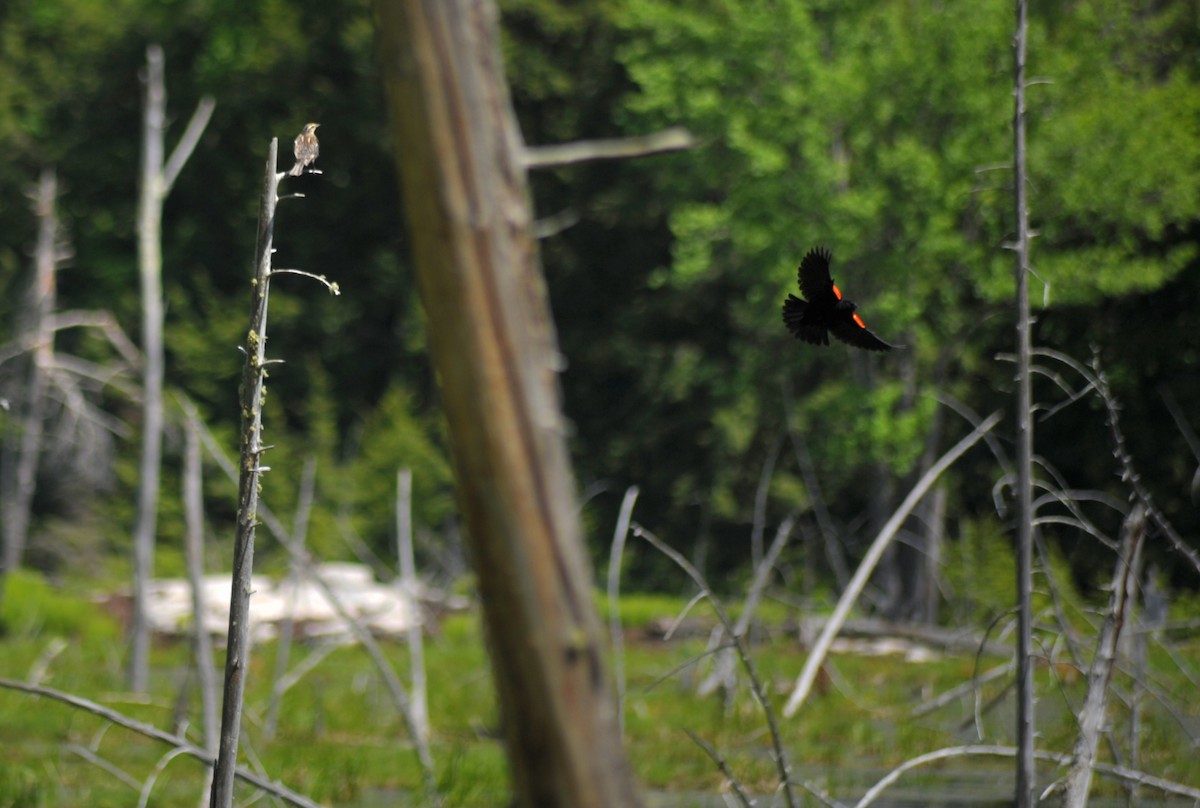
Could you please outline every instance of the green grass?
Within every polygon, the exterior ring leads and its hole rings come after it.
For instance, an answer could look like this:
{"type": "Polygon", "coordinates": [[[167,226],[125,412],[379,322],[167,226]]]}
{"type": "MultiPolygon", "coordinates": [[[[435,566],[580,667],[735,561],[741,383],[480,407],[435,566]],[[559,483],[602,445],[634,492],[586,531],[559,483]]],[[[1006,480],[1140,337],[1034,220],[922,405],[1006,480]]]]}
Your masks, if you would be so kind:
{"type": "MultiPolygon", "coordinates": [[[[268,643],[254,650],[247,680],[245,742],[272,778],[327,804],[362,806],[422,802],[420,773],[402,721],[363,650],[351,647],[337,649],[283,698],[277,737],[267,740],[264,725],[277,645],[268,643]]],[[[728,704],[717,697],[699,700],[690,688],[707,669],[706,636],[661,642],[633,631],[650,620],[678,615],[685,600],[631,595],[621,601],[622,624],[627,628],[625,720],[628,749],[639,781],[650,789],[716,793],[723,779],[710,760],[683,732],[689,728],[718,749],[748,788],[769,793],[777,782],[761,711],[743,685],[728,704]]],[[[854,772],[883,771],[912,756],[942,747],[976,742],[970,695],[917,720],[910,716],[911,707],[970,679],[976,662],[971,655],[941,657],[930,662],[840,654],[833,656],[801,715],[781,723],[785,742],[796,768],[841,796],[854,789],[854,772]]],[[[7,632],[0,642],[0,675],[23,680],[47,649],[59,649],[46,663],[44,684],[82,695],[170,731],[185,716],[187,736],[197,741],[198,693],[187,673],[189,650],[186,641],[159,641],[153,649],[153,699],[135,699],[122,694],[123,643],[116,623],[82,595],[59,591],[31,575],[10,577],[2,617],[7,632]]],[[[6,759],[0,769],[0,806],[131,805],[138,800],[136,791],[72,751],[73,746],[90,748],[140,782],[161,762],[165,747],[69,707],[0,689],[0,744],[6,759]]],[[[499,718],[476,614],[447,617],[426,646],[437,783],[447,805],[505,806],[509,798],[503,748],[497,737],[499,718]]],[[[1181,782],[1200,783],[1200,764],[1166,709],[1147,697],[1141,754],[1146,770],[1181,782]]],[[[1075,732],[1068,704],[1081,704],[1085,678],[1039,667],[1039,730],[1044,748],[1068,752],[1075,732]]],[[[781,709],[806,653],[780,628],[786,615],[778,609],[770,615],[769,639],[753,651],[776,710],[781,709]]],[[[201,765],[182,756],[165,764],[149,804],[161,806],[192,804],[204,778],[201,765]]],[[[986,743],[1011,743],[1012,703],[1001,682],[980,688],[981,704],[998,697],[996,708],[982,715],[986,743]]],[[[1190,687],[1165,654],[1155,650],[1150,661],[1160,690],[1178,694],[1190,687]]],[[[402,642],[383,645],[403,680],[407,679],[407,653],[402,642]]],[[[1005,773],[1012,767],[1006,762],[960,759],[952,765],[1005,773]]],[[[1128,709],[1116,702],[1110,717],[1119,738],[1128,726],[1128,709]]],[[[1193,699],[1177,698],[1192,723],[1200,712],[1193,699]]],[[[1200,648],[1196,643],[1181,648],[1193,668],[1200,660],[1200,648]]],[[[293,648],[293,665],[311,650],[301,643],[293,648]]],[[[909,784],[934,775],[932,770],[910,774],[909,784]]],[[[692,615],[711,620],[703,604],[692,615]]],[[[1117,685],[1127,690],[1130,680],[1119,675],[1117,685]]],[[[1003,661],[984,658],[982,670],[1003,661]]]]}

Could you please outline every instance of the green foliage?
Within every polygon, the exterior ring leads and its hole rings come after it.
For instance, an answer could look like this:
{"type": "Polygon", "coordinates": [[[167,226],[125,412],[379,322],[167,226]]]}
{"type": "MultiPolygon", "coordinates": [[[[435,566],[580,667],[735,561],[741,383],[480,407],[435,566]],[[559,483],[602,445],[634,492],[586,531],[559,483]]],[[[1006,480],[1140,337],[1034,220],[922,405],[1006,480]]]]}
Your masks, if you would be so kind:
{"type": "MultiPolygon", "coordinates": [[[[1005,661],[966,653],[910,663],[901,657],[835,653],[799,720],[784,723],[785,740],[797,771],[824,782],[833,794],[861,791],[864,776],[931,749],[956,743],[963,722],[974,720],[976,698],[1001,700],[1000,708],[980,715],[986,742],[1006,743],[1011,733],[1005,681],[991,682],[914,721],[912,707],[1005,661]]],[[[420,773],[404,744],[405,728],[364,651],[353,647],[336,649],[284,696],[276,739],[262,737],[260,719],[269,696],[277,644],[267,642],[252,653],[247,679],[247,737],[271,777],[326,804],[367,805],[381,796],[420,795],[420,773]]],[[[698,604],[689,615],[703,625],[700,632],[668,642],[638,636],[641,625],[680,614],[686,599],[636,596],[620,603],[626,634],[625,728],[630,758],[641,784],[678,793],[719,789],[721,778],[710,760],[682,732],[687,728],[717,747],[744,783],[765,793],[774,787],[775,770],[766,754],[763,717],[743,683],[729,702],[697,699],[690,689],[709,663],[705,650],[712,619],[707,604],[698,604]]],[[[0,741],[10,753],[0,772],[0,805],[127,805],[131,791],[77,755],[61,752],[63,743],[100,743],[99,753],[137,778],[146,777],[159,761],[164,748],[114,727],[100,734],[101,720],[13,691],[0,690],[0,741]]],[[[436,779],[445,802],[457,805],[497,805],[508,796],[508,779],[478,613],[447,615],[426,645],[436,779]]],[[[111,696],[120,681],[119,665],[108,662],[112,643],[74,643],[51,660],[46,670],[50,685],[69,690],[164,727],[177,709],[192,717],[199,706],[194,686],[174,698],[134,704],[111,696]]],[[[796,615],[776,604],[762,615],[764,629],[753,648],[756,664],[776,706],[784,699],[807,652],[786,629],[796,615]]],[[[1066,665],[1038,669],[1039,733],[1052,748],[1064,748],[1078,729],[1069,705],[1079,703],[1086,681],[1066,665]]],[[[1142,705],[1141,760],[1183,782],[1194,780],[1196,768],[1179,736],[1177,714],[1149,700],[1142,705]]],[[[1013,578],[1002,569],[1005,559],[995,527],[974,527],[974,544],[997,546],[952,561],[976,565],[966,597],[973,603],[979,589],[1013,578]]],[[[1167,651],[1153,646],[1149,658],[1153,678],[1166,693],[1180,692],[1187,679],[1179,663],[1192,664],[1199,649],[1185,642],[1167,651]]],[[[22,678],[45,649],[51,621],[43,621],[42,634],[6,638],[0,676],[22,678]]],[[[171,765],[154,790],[163,805],[189,802],[202,781],[201,768],[189,760],[171,765]]],[[[156,644],[153,654],[154,679],[160,692],[174,692],[189,654],[186,642],[156,644]]],[[[18,576],[20,593],[44,611],[64,613],[76,608],[81,599],[52,590],[30,576],[18,576]]],[[[402,642],[382,646],[404,681],[409,658],[402,642]]],[[[1123,737],[1129,718],[1124,706],[1113,706],[1114,737],[1123,737]]],[[[991,761],[964,759],[959,765],[981,776],[996,771],[991,761]]],[[[313,650],[302,641],[292,648],[293,666],[313,650]]],[[[76,630],[89,624],[74,617],[53,623],[76,630]]],[[[1092,637],[1092,629],[1080,621],[1081,637],[1092,637]]]]}
{"type": "Polygon", "coordinates": [[[1035,224],[1042,236],[1037,267],[1039,274],[1052,285],[1052,299],[1070,302],[1157,288],[1196,260],[1196,244],[1178,239],[1176,229],[1200,215],[1200,192],[1194,178],[1200,173],[1200,138],[1196,134],[1200,113],[1200,86],[1195,81],[1194,64],[1180,47],[1163,47],[1177,11],[1165,8],[1155,14],[1136,15],[1118,3],[1098,0],[1080,6],[1070,25],[1055,25],[1050,39],[1036,53],[1032,69],[1051,80],[1047,86],[1032,89],[1030,156],[1035,189],[1035,224]]]}
{"type": "MultiPolygon", "coordinates": [[[[685,124],[703,145],[686,153],[536,172],[532,179],[537,214],[578,213],[580,224],[540,244],[567,369],[562,378],[580,481],[600,494],[587,514],[595,554],[603,552],[624,486],[641,485],[638,518],[687,549],[709,546],[709,563],[723,571],[744,564],[755,492],[767,450],[787,427],[804,436],[834,522],[850,526],[887,509],[927,457],[960,435],[960,421],[935,419],[937,396],[951,395],[984,412],[999,406],[1011,373],[993,357],[1008,348],[1012,261],[1001,246],[1011,238],[1011,7],[1006,3],[786,1],[762,7],[715,0],[683,5],[655,0],[609,0],[577,7],[541,0],[505,0],[502,5],[506,65],[525,140],[535,144],[645,132],[669,124],[685,124]],[[835,250],[834,274],[875,332],[906,347],[883,358],[799,345],[781,331],[778,309],[803,251],[819,242],[835,250]]],[[[131,336],[138,330],[132,223],[138,151],[138,74],[148,41],[162,42],[167,56],[171,147],[200,94],[216,95],[217,114],[168,200],[164,229],[169,384],[190,394],[223,446],[235,448],[238,379],[261,162],[270,136],[287,142],[304,120],[322,120],[322,176],[297,179],[277,223],[278,263],[328,274],[346,293],[334,300],[294,278],[280,279],[272,305],[272,377],[266,434],[273,445],[263,499],[289,525],[305,460],[316,456],[319,482],[310,535],[318,551],[343,555],[346,525],[390,555],[396,468],[413,466],[417,525],[438,530],[455,515],[437,401],[391,172],[368,2],[18,0],[0,7],[0,185],[14,201],[43,165],[56,164],[65,189],[60,212],[76,256],[57,278],[64,308],[109,308],[131,336]]],[[[1030,35],[1030,156],[1036,268],[1055,307],[1038,318],[1039,341],[1083,354],[1098,341],[1130,414],[1131,441],[1186,529],[1191,509],[1177,482],[1192,471],[1147,392],[1169,384],[1187,408],[1196,357],[1196,222],[1200,215],[1200,42],[1190,9],[1176,3],[1138,10],[1116,0],[1037,5],[1030,35]]],[[[115,493],[78,516],[64,555],[112,572],[94,548],[123,552],[136,482],[134,439],[122,442],[115,493]]],[[[1,314],[14,312],[34,223],[20,201],[0,207],[1,314]]],[[[1049,428],[1039,435],[1039,452],[1089,456],[1066,468],[1073,483],[1112,487],[1103,438],[1079,442],[1049,428]]],[[[788,446],[769,488],[768,523],[814,503],[788,446]]],[[[168,439],[160,569],[178,572],[177,442],[168,439]]],[[[231,536],[230,485],[209,471],[205,497],[211,533],[231,536]]],[[[958,490],[950,518],[983,511],[994,476],[958,490]]],[[[643,554],[630,566],[630,585],[665,587],[674,579],[643,554]]],[[[35,549],[67,536],[54,507],[40,500],[35,549]]],[[[110,394],[105,402],[137,432],[136,408],[110,394]]],[[[68,337],[91,360],[103,358],[92,344],[68,337]]]]}
{"type": "Polygon", "coordinates": [[[74,641],[86,640],[89,644],[99,645],[116,641],[119,635],[116,623],[110,616],[98,610],[95,603],[88,598],[58,590],[37,574],[21,570],[16,570],[5,574],[5,598],[0,604],[0,621],[7,637],[57,637],[74,641]]]}
{"type": "Polygon", "coordinates": [[[951,603],[955,605],[954,624],[985,625],[999,615],[1012,609],[1016,601],[1016,562],[1011,538],[993,520],[980,520],[963,523],[957,540],[947,544],[946,561],[942,571],[951,603]]]}
{"type": "Polygon", "coordinates": [[[6,767],[0,774],[0,805],[4,808],[37,808],[54,804],[49,793],[52,789],[46,781],[42,772],[31,766],[6,767]]]}
{"type": "MultiPolygon", "coordinates": [[[[537,214],[577,212],[580,224],[541,245],[567,368],[563,382],[581,481],[604,491],[587,511],[599,557],[626,484],[642,485],[636,517],[687,550],[703,547],[723,589],[744,582],[749,524],[763,459],[784,428],[804,438],[834,522],[854,527],[918,473],[921,458],[952,441],[963,425],[949,416],[935,435],[937,397],[948,393],[987,413],[1004,400],[1012,369],[993,360],[1012,343],[1005,306],[1012,294],[1011,217],[1011,6],[1007,3],[781,1],[770,5],[614,0],[576,6],[543,0],[504,0],[504,53],[526,142],[538,144],[687,125],[704,145],[684,154],[539,172],[532,180],[537,214]],[[777,309],[804,250],[818,243],[834,249],[834,275],[877,333],[906,347],[883,358],[799,345],[782,333],[777,309]]],[[[264,501],[290,526],[305,460],[316,457],[319,481],[309,537],[322,555],[342,554],[345,519],[380,555],[391,557],[397,468],[413,468],[416,523],[436,529],[455,517],[448,460],[390,165],[367,0],[14,0],[0,5],[0,229],[0,320],[14,322],[34,224],[20,193],[46,164],[59,168],[63,227],[76,256],[57,276],[64,308],[108,308],[131,336],[138,326],[132,223],[138,150],[138,73],[150,40],[167,51],[171,147],[200,94],[215,93],[218,113],[170,197],[164,222],[169,383],[194,398],[221,445],[236,448],[237,388],[261,163],[270,136],[286,144],[304,120],[321,120],[323,177],[298,179],[277,223],[278,263],[327,274],[346,292],[335,300],[289,278],[274,287],[271,383],[264,501]]],[[[1154,392],[1171,391],[1187,408],[1197,399],[1200,184],[1200,36],[1190,4],[1084,0],[1035,5],[1031,36],[1029,105],[1034,264],[1054,307],[1039,316],[1038,341],[1084,355],[1097,343],[1122,400],[1131,445],[1160,504],[1190,536],[1196,525],[1185,482],[1194,469],[1154,392]]],[[[419,780],[414,764],[394,749],[404,730],[356,650],[342,650],[288,698],[279,742],[265,752],[270,772],[330,802],[361,801],[371,788],[411,790],[419,780]]],[[[692,642],[630,645],[628,723],[638,773],[647,783],[705,789],[719,780],[709,761],[678,733],[685,724],[720,745],[749,783],[771,785],[756,708],[740,695],[727,710],[691,700],[674,672],[704,649],[692,642]]],[[[819,695],[794,741],[805,762],[826,765],[893,762],[953,736],[907,715],[915,696],[963,682],[974,660],[947,659],[929,666],[837,656],[831,689],[819,695]]],[[[507,792],[499,742],[481,737],[498,722],[475,617],[451,617],[430,649],[439,782],[455,804],[498,804],[507,792]]],[[[103,697],[119,685],[120,629],[90,601],[18,572],[5,578],[3,674],[22,677],[54,637],[70,643],[51,665],[52,684],[103,697]]],[[[0,744],[20,757],[0,769],[0,805],[128,804],[124,785],[93,788],[90,765],[56,751],[64,739],[89,742],[99,723],[0,693],[0,744]]],[[[987,513],[996,464],[971,458],[954,489],[944,571],[955,625],[983,624],[1011,608],[1014,573],[1009,538],[987,513]]],[[[114,495],[67,515],[41,500],[32,552],[63,557],[90,575],[123,579],[135,484],[135,439],[123,442],[114,495]]],[[[1038,446],[1071,483],[1124,497],[1100,412],[1084,404],[1039,425],[1038,446]]],[[[1072,627],[1090,627],[1088,593],[1112,564],[1050,532],[1050,568],[1072,627]]],[[[177,442],[168,435],[158,572],[180,573],[177,442]]],[[[816,501],[786,443],[769,488],[768,523],[816,501]]],[[[232,483],[207,470],[205,492],[210,534],[231,537],[232,483]]],[[[632,548],[626,585],[678,589],[677,570],[632,548]]],[[[796,647],[764,647],[761,664],[778,696],[803,659],[796,647]]],[[[649,596],[621,601],[624,626],[678,613],[683,603],[649,596]]],[[[1162,721],[1148,728],[1143,759],[1187,768],[1162,721]]],[[[148,773],[162,750],[123,735],[103,748],[148,773]]],[[[178,765],[162,780],[164,805],[191,799],[199,768],[178,765]]],[[[155,649],[160,692],[184,662],[183,644],[155,649]]],[[[1075,728],[1068,705],[1053,707],[1043,737],[1067,742],[1075,728]]],[[[254,657],[251,700],[263,705],[272,646],[254,657]]],[[[1080,683],[1053,681],[1050,670],[1039,683],[1077,703],[1080,683]]],[[[136,408],[111,393],[105,402],[137,432],[136,408]]],[[[125,706],[165,726],[162,706],[125,706]]],[[[87,359],[103,359],[95,345],[66,336],[87,359]]],[[[1051,614],[1044,577],[1038,579],[1038,610],[1051,614]]],[[[962,703],[944,723],[956,727],[972,710],[962,703]]],[[[1196,608],[1184,593],[1172,602],[1183,617],[1196,608]]],[[[263,541],[267,566],[285,562],[263,541]]],[[[1038,399],[1061,394],[1047,382],[1038,399]]]]}
{"type": "Polygon", "coordinates": [[[402,387],[394,387],[385,394],[376,410],[364,421],[361,434],[362,446],[358,460],[350,470],[352,488],[344,492],[355,508],[358,530],[377,549],[394,558],[394,548],[397,472],[403,468],[412,470],[414,518],[421,524],[438,526],[452,514],[453,504],[452,478],[448,459],[440,441],[441,421],[419,415],[410,394],[402,387]]]}

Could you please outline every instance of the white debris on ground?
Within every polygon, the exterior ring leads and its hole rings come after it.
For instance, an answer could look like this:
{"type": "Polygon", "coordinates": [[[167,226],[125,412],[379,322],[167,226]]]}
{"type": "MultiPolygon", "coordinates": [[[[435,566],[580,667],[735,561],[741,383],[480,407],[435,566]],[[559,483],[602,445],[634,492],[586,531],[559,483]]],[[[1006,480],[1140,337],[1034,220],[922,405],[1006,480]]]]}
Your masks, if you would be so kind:
{"type": "Polygon", "coordinates": [[[938,660],[943,656],[927,646],[902,638],[850,639],[840,638],[833,641],[830,647],[830,652],[850,654],[861,656],[884,656],[897,655],[902,656],[908,662],[920,663],[938,660]]]}
{"type": "MultiPolygon", "coordinates": [[[[256,574],[253,578],[250,605],[251,637],[256,641],[270,639],[278,635],[278,628],[290,614],[298,634],[350,640],[354,636],[320,586],[310,579],[287,578],[278,582],[256,574]]],[[[314,571],[331,590],[345,610],[376,635],[395,636],[422,622],[422,613],[416,593],[406,591],[399,583],[379,584],[368,566],[353,563],[331,562],[314,566],[314,571]]],[[[192,623],[192,590],[186,579],[160,579],[150,582],[148,610],[152,631],[175,636],[188,633],[192,623]]],[[[202,581],[205,605],[202,624],[210,634],[224,637],[228,629],[231,574],[217,574],[204,577],[202,581]]]]}

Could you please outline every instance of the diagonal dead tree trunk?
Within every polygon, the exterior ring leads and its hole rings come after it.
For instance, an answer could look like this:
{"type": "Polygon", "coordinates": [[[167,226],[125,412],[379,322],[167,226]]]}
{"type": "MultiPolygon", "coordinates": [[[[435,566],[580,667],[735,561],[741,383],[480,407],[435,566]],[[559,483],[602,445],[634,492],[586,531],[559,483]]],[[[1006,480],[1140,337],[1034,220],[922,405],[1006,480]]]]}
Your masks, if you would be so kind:
{"type": "Polygon", "coordinates": [[[1062,804],[1066,808],[1086,808],[1090,787],[1106,715],[1110,686],[1118,654],[1118,645],[1136,590],[1135,558],[1145,535],[1146,513],[1140,505],[1134,505],[1125,522],[1110,594],[1109,605],[1097,642],[1095,654],[1088,672],[1088,689],[1084,704],[1079,713],[1079,731],[1072,755],[1072,764],[1065,779],[1062,804]]]}
{"type": "Polygon", "coordinates": [[[478,577],[516,799],[525,806],[637,806],[639,802],[620,741],[614,696],[601,649],[601,627],[593,606],[567,452],[556,377],[559,360],[538,260],[526,185],[524,149],[512,112],[498,44],[497,12],[491,0],[377,0],[381,54],[391,121],[393,150],[400,171],[420,289],[429,323],[432,350],[449,426],[460,504],[465,516],[478,577]]]}

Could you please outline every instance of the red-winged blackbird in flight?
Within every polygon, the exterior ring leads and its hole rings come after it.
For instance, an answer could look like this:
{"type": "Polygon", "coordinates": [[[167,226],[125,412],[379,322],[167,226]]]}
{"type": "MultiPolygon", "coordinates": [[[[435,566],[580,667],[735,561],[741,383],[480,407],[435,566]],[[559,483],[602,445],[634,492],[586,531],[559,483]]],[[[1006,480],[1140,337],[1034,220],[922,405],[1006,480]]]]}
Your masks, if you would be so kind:
{"type": "Polygon", "coordinates": [[[832,280],[830,273],[831,252],[823,248],[814,248],[804,256],[798,270],[798,283],[805,301],[790,294],[783,305],[783,319],[790,332],[797,338],[815,345],[829,345],[829,331],[838,339],[853,346],[869,350],[890,351],[893,346],[881,340],[866,328],[865,323],[856,312],[857,306],[845,298],[832,280]]]}

